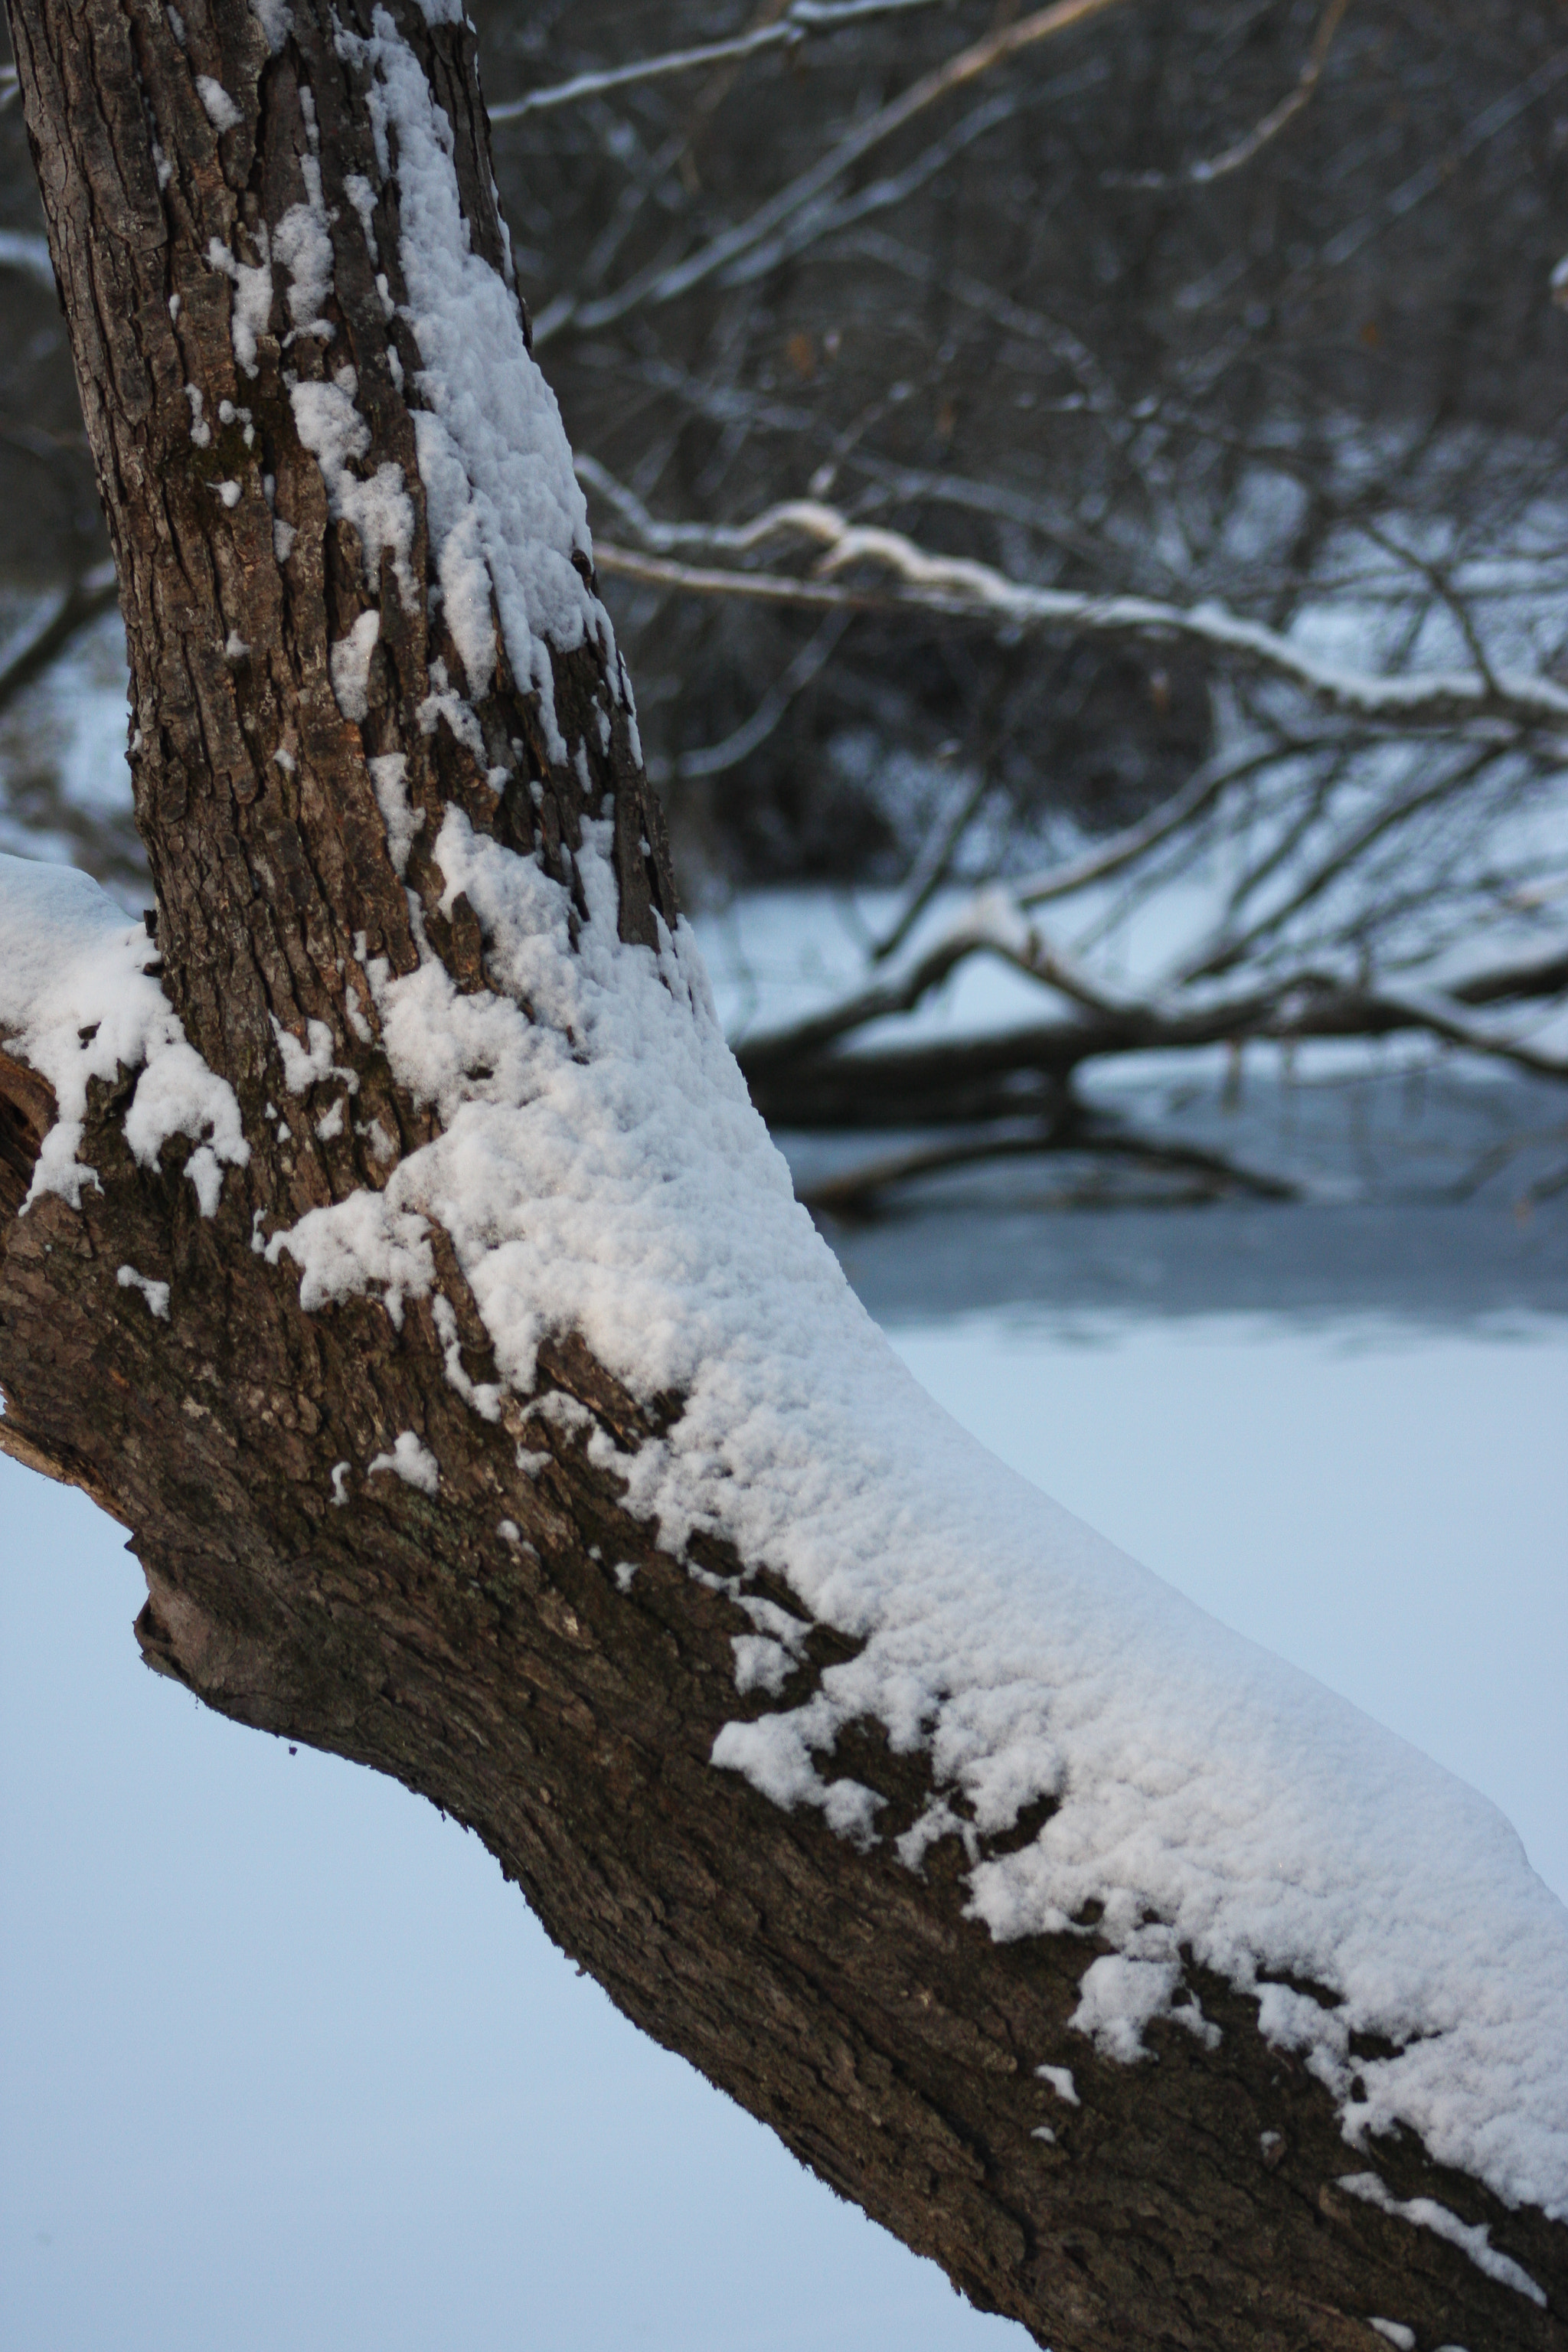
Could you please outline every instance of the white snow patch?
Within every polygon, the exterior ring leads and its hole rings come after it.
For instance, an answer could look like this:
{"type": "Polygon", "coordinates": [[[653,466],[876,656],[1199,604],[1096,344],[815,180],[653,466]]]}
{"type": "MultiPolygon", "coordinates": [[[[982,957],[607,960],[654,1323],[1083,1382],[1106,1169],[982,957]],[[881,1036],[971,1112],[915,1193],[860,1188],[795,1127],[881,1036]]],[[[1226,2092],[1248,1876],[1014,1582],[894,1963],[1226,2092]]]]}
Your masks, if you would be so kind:
{"type": "Polygon", "coordinates": [[[185,1164],[204,1215],[216,1213],[225,1165],[244,1166],[248,1159],[237,1097],[195,1053],[148,966],[157,955],[141,923],[128,924],[122,912],[90,877],[75,871],[0,855],[0,1044],[48,1079],[59,1113],[42,1147],[25,1207],[51,1191],[79,1208],[83,1185],[99,1181],[95,1171],[78,1160],[90,1078],[112,1081],[120,1069],[141,1072],[123,1128],[128,1145],[140,1165],[152,1167],[165,1141],[182,1133],[198,1144],[185,1164]]]}
{"type": "Polygon", "coordinates": [[[1054,2145],[1058,2137],[1053,2128],[1047,2126],[1038,2126],[1031,2129],[1030,2137],[1045,2143],[1054,2145]]]}
{"type": "Polygon", "coordinates": [[[1047,2082],[1060,2098],[1069,2105],[1077,2105],[1080,2104],[1076,2089],[1071,2069],[1058,2065],[1043,2064],[1037,2067],[1035,2071],[1037,2077],[1047,2082]]]}
{"type": "Polygon", "coordinates": [[[434,1455],[414,1431],[405,1431],[398,1435],[391,1452],[378,1454],[368,1464],[367,1475],[374,1475],[382,1472],[392,1472],[411,1486],[433,1496],[437,1493],[439,1480],[438,1465],[434,1455]]]}
{"type": "Polygon", "coordinates": [[[121,1288],[134,1288],[141,1293],[153,1317],[166,1321],[170,1319],[170,1285],[166,1282],[146,1277],[129,1265],[122,1265],[118,1268],[117,1282],[121,1288]]]}
{"type": "Polygon", "coordinates": [[[276,56],[284,47],[292,30],[292,18],[290,10],[284,0],[250,0],[252,13],[260,24],[271,52],[276,56]]]}
{"type": "Polygon", "coordinates": [[[322,193],[313,98],[307,86],[300,85],[300,99],[307,133],[308,152],[298,159],[306,191],[305,201],[290,206],[271,232],[271,256],[287,269],[290,280],[286,299],[295,334],[312,334],[331,342],[336,328],[321,314],[333,288],[333,260],[329,219],[322,193]]]}
{"type": "Polygon", "coordinates": [[[759,1688],[774,1696],[781,1693],[795,1662],[783,1644],[766,1636],[754,1634],[731,1637],[736,1663],[735,1685],[742,1696],[759,1688]]]}
{"type": "Polygon", "coordinates": [[[358,1091],[357,1074],[332,1062],[333,1035],[326,1022],[313,1018],[307,1021],[307,1045],[303,1045],[273,1015],[271,1024],[283,1066],[284,1082],[289,1091],[296,1096],[304,1094],[315,1084],[334,1077],[343,1082],[351,1094],[358,1091]]]}
{"type": "Polygon", "coordinates": [[[347,1506],[351,1499],[346,1485],[353,1465],[346,1459],[334,1464],[331,1474],[331,1501],[334,1507],[342,1507],[347,1506]]]}
{"type": "Polygon", "coordinates": [[[300,1301],[308,1313],[375,1287],[395,1328],[401,1328],[405,1297],[425,1295],[433,1286],[435,1268],[425,1217],[387,1205],[384,1194],[357,1192],[342,1202],[310,1212],[291,1229],[274,1234],[264,1247],[269,1264],[278,1264],[285,1250],[301,1270],[300,1301]]]}
{"type": "Polygon", "coordinates": [[[216,237],[210,240],[207,254],[208,264],[229,278],[235,289],[231,309],[230,331],[237,364],[246,375],[254,379],[258,373],[257,348],[258,336],[268,330],[273,297],[269,239],[263,225],[254,232],[262,258],[255,266],[239,262],[232,251],[216,237]]]}
{"type": "Polygon", "coordinates": [[[382,551],[390,550],[404,604],[412,607],[417,595],[409,559],[415,527],[414,510],[400,467],[392,460],[384,461],[368,480],[351,469],[369,453],[371,429],[341,383],[334,383],[293,384],[289,395],[299,437],[321,466],[331,517],[351,522],[362,540],[366,582],[374,590],[379,583],[382,551]]]}
{"type": "Polygon", "coordinates": [[[422,735],[433,735],[441,720],[445,720],[455,740],[470,751],[477,761],[483,763],[486,755],[484,742],[477,714],[466,698],[447,689],[445,663],[438,657],[429,665],[434,689],[418,705],[416,718],[422,735]]]}
{"type": "Polygon", "coordinates": [[[1484,2273],[1526,2296],[1543,2309],[1547,2305],[1547,2295],[1522,2267],[1490,2246],[1488,2224],[1467,2225],[1447,2208],[1427,2197],[1398,2201],[1377,2174],[1369,2171],[1340,2178],[1337,2186],[1344,2191],[1415,2226],[1426,2228],[1460,2249],[1484,2273]]]}
{"type": "Polygon", "coordinates": [[[374,220],[375,193],[369,181],[363,174],[352,173],[344,174],[344,190],[361,225],[366,246],[373,261],[379,258],[374,220]]]}
{"type": "Polygon", "coordinates": [[[426,812],[412,808],[406,792],[406,755],[394,753],[373,757],[368,763],[377,800],[386,831],[389,852],[398,877],[404,877],[416,835],[426,822],[426,812]]]}
{"type": "Polygon", "coordinates": [[[1080,1979],[1080,2002],[1069,2022],[1073,2029],[1091,2036],[1101,2053],[1130,2063],[1147,2054],[1142,2038],[1144,2027],[1157,2016],[1168,2015],[1182,1974],[1178,1959],[1140,1959],[1115,1953],[1096,1958],[1080,1979]]]}
{"type": "Polygon", "coordinates": [[[1379,2317],[1370,2317],[1366,2324],[1395,2347],[1397,2352],[1416,2352],[1417,2339],[1414,2331],[1403,2324],[1379,2317]]]}
{"type": "Polygon", "coordinates": [[[433,1317],[442,1344],[445,1370],[449,1382],[481,1417],[493,1423],[500,1418],[500,1389],[494,1383],[475,1383],[462,1366],[458,1328],[455,1311],[447,1297],[437,1295],[432,1303],[433,1317]]]}
{"type": "Polygon", "coordinates": [[[209,76],[199,75],[195,78],[197,90],[204,109],[212,125],[220,134],[241,125],[244,118],[239,109],[219,81],[209,76]]]}
{"type": "Polygon", "coordinates": [[[334,694],[344,718],[359,724],[369,716],[368,685],[370,664],[380,632],[380,613],[373,607],[358,615],[348,635],[332,643],[329,652],[330,670],[334,694]]]}

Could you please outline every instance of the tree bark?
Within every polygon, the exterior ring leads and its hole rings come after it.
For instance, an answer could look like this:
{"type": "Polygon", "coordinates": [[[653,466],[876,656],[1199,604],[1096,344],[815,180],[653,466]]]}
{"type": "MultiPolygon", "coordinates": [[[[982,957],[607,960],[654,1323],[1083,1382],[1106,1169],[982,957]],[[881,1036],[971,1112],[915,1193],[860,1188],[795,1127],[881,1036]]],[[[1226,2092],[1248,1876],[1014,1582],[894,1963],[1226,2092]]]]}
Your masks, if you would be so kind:
{"type": "MultiPolygon", "coordinates": [[[[584,824],[612,796],[621,940],[655,943],[677,908],[659,820],[605,640],[551,651],[557,730],[503,648],[466,736],[429,712],[462,663],[439,603],[416,438],[421,356],[400,305],[398,180],[379,152],[363,73],[337,33],[372,34],[370,0],[296,0],[277,50],[242,0],[185,0],[180,23],[153,0],[11,0],[13,42],[127,621],[137,814],[155,879],[163,985],[194,1046],[237,1093],[250,1155],[204,1216],[177,1140],[144,1168],[123,1132],[134,1072],[94,1087],[79,1156],[98,1171],[77,1208],[51,1193],[18,1213],[55,1108],[35,1070],[0,1057],[0,1444],[24,1462],[77,1484],[129,1528],[149,1590],[135,1632],[147,1662],[233,1718],[388,1771],[478,1832],[562,1946],[631,2018],[767,2123],[822,2178],[1056,2352],[1161,2345],[1217,2352],[1370,2347],[1369,2314],[1471,2352],[1564,2352],[1568,2231],[1435,2164],[1410,2133],[1377,2151],[1394,2196],[1436,2198],[1542,2283],[1544,2309],[1482,2272],[1456,2247],[1334,2187],[1352,2168],[1327,2089],[1258,2032],[1255,2003],[1202,1976],[1218,2048],[1156,2022],[1153,2065],[1120,2066],[1068,2030],[1093,1929],[1002,1945],[964,1912],[966,1853],[950,1836],[916,1873],[711,1767],[714,1738],[738,1713],[731,1641],[750,1629],[738,1590],[800,1602],[712,1537],[662,1550],[595,1437],[633,1454],[679,1416],[680,1397],[636,1398],[569,1332],[544,1344],[536,1394],[476,1409],[472,1384],[496,1379],[489,1338],[450,1244],[434,1234],[438,1286],[392,1319],[367,1297],[305,1312],[297,1269],[256,1244],[316,1209],[377,1188],[437,1121],[395,1075],[374,1016],[371,966],[407,974],[431,951],[464,992],[491,989],[479,919],[446,889],[431,845],[450,807],[578,894],[584,824]],[[348,362],[368,435],[357,478],[392,466],[415,514],[408,594],[388,547],[375,576],[298,426],[291,383],[324,383],[348,362]],[[289,208],[306,204],[317,165],[332,239],[326,338],[303,331],[274,282],[249,375],[235,355],[236,268],[258,268],[289,208]],[[368,761],[401,754],[416,829],[400,877],[368,761]],[[440,1463],[440,1495],[360,1468],[409,1431],[440,1463]],[[334,692],[333,654],[373,611],[380,625],[360,697],[334,692]],[[320,1023],[353,1115],[333,1124],[325,1078],[290,1088],[320,1023]],[[1073,2067],[1080,2104],[1053,2105],[1032,2072],[1042,2057],[1073,2067]],[[123,1265],[171,1286],[167,1321],[118,1278],[123,1265]],[[355,203],[370,191],[388,317],[355,203]],[[554,1419],[524,1412],[549,1394],[575,1402],[554,1419]]],[[[473,250],[507,272],[470,32],[398,0],[390,14],[445,110],[473,250]]],[[[839,1755],[903,1826],[931,1794],[931,1764],[870,1730],[840,1738],[839,1755]]],[[[799,1668],[807,1677],[856,1646],[818,1624],[799,1668]]]]}

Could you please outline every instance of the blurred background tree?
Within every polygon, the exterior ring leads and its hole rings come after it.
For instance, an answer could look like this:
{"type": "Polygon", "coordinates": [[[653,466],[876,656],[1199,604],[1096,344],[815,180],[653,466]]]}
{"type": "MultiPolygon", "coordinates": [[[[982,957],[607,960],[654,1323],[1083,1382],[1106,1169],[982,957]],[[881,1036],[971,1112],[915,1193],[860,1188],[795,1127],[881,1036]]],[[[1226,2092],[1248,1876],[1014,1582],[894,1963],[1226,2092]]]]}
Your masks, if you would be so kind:
{"type": "MultiPolygon", "coordinates": [[[[1568,716],[1568,511],[1561,488],[1568,142],[1568,15],[1559,0],[1076,0],[1032,16],[965,0],[473,0],[518,270],[587,488],[604,576],[689,902],[784,881],[885,886],[900,895],[867,938],[867,974],[900,972],[892,995],[857,986],[809,1036],[770,1040],[748,1065],[769,1114],[788,1124],[840,1119],[811,1073],[872,1016],[913,1007],[969,953],[999,953],[1085,1031],[977,1100],[946,1069],[864,1121],[1058,1133],[1073,1069],[1099,1055],[1179,1042],[1171,1015],[1232,1042],[1416,1030],[1556,1075],[1558,1056],[1475,1008],[1560,1000],[1568,867],[1560,786],[1568,716]],[[1126,1021],[1094,958],[1116,919],[1201,869],[1205,902],[1126,1021]],[[1006,895],[934,937],[955,887],[1001,884],[1006,895]],[[1089,910],[1069,944],[1040,912],[1089,910]]],[[[113,619],[87,639],[105,552],[16,107],[0,119],[0,572],[14,643],[35,678],[0,677],[5,840],[69,855],[133,896],[140,862],[99,730],[61,766],[58,679],[41,703],[39,632],[77,667],[68,701],[114,671],[113,619]]]]}

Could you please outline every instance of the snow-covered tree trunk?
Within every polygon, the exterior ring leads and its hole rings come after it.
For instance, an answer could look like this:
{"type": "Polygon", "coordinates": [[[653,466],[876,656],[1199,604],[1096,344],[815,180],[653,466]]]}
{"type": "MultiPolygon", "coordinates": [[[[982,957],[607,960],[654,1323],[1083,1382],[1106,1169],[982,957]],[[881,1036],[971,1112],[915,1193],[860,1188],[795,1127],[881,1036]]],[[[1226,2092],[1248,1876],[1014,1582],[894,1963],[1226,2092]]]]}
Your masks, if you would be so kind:
{"type": "Polygon", "coordinates": [[[127,617],[137,807],[159,892],[153,941],[77,876],[0,862],[0,1444],[88,1492],[129,1528],[150,1589],[137,1631],[146,1659],[230,1717],[390,1771],[478,1831],[565,1948],[633,2018],[763,2118],[822,2177],[1056,2351],[1450,2345],[1487,2352],[1568,2345],[1568,1923],[1491,1809],[1313,1685],[1226,1635],[970,1447],[899,1371],[797,1207],[721,1039],[675,895],[558,415],[533,363],[494,194],[471,36],[455,5],[342,0],[12,0],[14,43],[127,617]]]}

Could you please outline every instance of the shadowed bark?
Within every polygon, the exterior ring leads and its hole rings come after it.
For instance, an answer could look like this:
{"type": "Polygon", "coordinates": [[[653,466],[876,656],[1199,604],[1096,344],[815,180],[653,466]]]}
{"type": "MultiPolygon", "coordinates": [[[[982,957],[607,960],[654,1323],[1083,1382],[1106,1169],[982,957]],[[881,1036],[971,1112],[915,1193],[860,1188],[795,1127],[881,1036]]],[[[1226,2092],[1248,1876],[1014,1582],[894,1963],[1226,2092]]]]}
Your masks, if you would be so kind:
{"type": "MultiPolygon", "coordinates": [[[[0,1444],[26,1463],[78,1484],[128,1528],[150,1591],[135,1630],[146,1661],[229,1717],[388,1771],[478,1832],[561,1944],[633,2019],[771,2126],[824,2179],[1056,2352],[1165,2346],[1240,2352],[1371,2347],[1370,2315],[1471,2352],[1564,2352],[1568,2232],[1432,2163],[1410,2134],[1378,2144],[1378,2164],[1394,2197],[1432,2196],[1491,2236],[1549,2292],[1547,2310],[1485,2274],[1451,2244],[1342,2194],[1334,2180],[1353,2168],[1326,2088],[1258,2034],[1255,2003],[1194,1969],[1219,2047],[1156,2023],[1153,2064],[1117,2066],[1068,2029],[1094,1930],[1000,1946],[963,1914],[965,1855],[950,1837],[917,1874],[710,1768],[713,1738],[738,1713],[731,1638],[751,1623],[729,1591],[662,1549],[589,1448],[599,1429],[629,1453],[680,1414],[679,1397],[637,1402],[572,1337],[541,1350],[540,1384],[584,1410],[525,1424],[544,1468],[519,1468],[523,1398],[485,1420],[451,1379],[445,1300],[469,1381],[494,1378],[488,1337],[450,1245],[435,1237],[439,1288],[393,1321],[365,1298],[306,1314],[296,1268],[268,1263],[252,1238],[370,1187],[433,1126],[396,1081],[376,1030],[367,966],[413,971],[422,933],[462,990],[489,988],[480,925],[462,898],[447,908],[431,846],[447,805],[574,888],[584,814],[613,794],[621,938],[650,941],[677,908],[658,819],[602,647],[553,655],[555,711],[582,761],[552,761],[536,697],[500,665],[477,711],[482,751],[424,719],[456,652],[425,595],[405,599],[385,555],[376,587],[299,433],[285,381],[352,365],[371,439],[362,467],[396,467],[417,517],[410,566],[426,591],[432,567],[412,415],[420,357],[405,317],[386,318],[347,180],[367,184],[392,303],[399,302],[397,183],[380,169],[363,84],[319,0],[298,0],[278,53],[240,0],[186,0],[181,38],[153,0],[13,0],[15,51],[122,593],[132,669],[137,814],[156,881],[163,985],[194,1045],[237,1094],[251,1156],[204,1218],[174,1144],[142,1169],[122,1133],[133,1072],[95,1087],[79,1156],[99,1172],[78,1211],[53,1194],[17,1213],[54,1106],[35,1071],[0,1055],[0,1444]],[[292,331],[279,294],[247,376],[231,342],[232,281],[213,251],[257,267],[265,227],[304,199],[310,123],[310,90],[332,239],[331,341],[292,331]],[[290,1092],[281,1036],[321,1022],[354,1099],[334,1133],[324,1091],[290,1092]],[[424,819],[400,882],[366,761],[396,751],[424,819]],[[371,608],[381,620],[360,721],[339,708],[330,655],[371,608]],[[409,1430],[440,1463],[439,1498],[362,1465],[409,1430]],[[166,1322],[118,1277],[126,1265],[172,1290],[166,1322]],[[1034,2074],[1041,2062],[1072,2066],[1081,2104],[1057,2102],[1034,2074]],[[216,129],[197,78],[222,85],[238,119],[216,129]]],[[[447,113],[473,249],[503,263],[471,36],[400,4],[395,18],[447,113]]],[[[884,1795],[895,1833],[930,1794],[929,1766],[869,1732],[840,1738],[840,1761],[884,1795]]],[[[756,1566],[696,1538],[690,1562],[767,1591],[756,1566]]],[[[817,1626],[802,1675],[846,1655],[844,1637],[817,1626]]]]}

